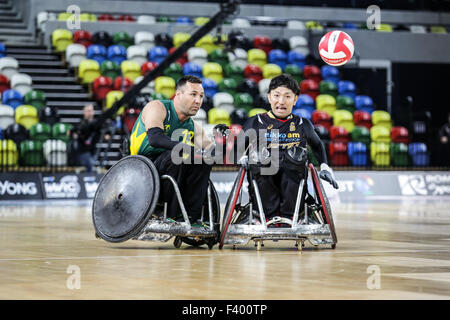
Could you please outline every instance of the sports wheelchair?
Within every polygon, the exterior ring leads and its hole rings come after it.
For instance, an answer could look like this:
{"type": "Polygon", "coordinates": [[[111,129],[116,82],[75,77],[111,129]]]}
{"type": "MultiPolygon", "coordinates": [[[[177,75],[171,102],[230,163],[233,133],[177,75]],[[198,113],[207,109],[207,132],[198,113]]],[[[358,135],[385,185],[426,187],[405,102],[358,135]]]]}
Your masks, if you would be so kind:
{"type": "MultiPolygon", "coordinates": [[[[326,245],[331,245],[332,250],[336,248],[337,238],[330,205],[317,171],[315,167],[307,159],[302,162],[305,167],[304,176],[299,185],[294,213],[291,219],[285,217],[275,216],[267,222],[257,183],[252,169],[248,162],[248,156],[244,156],[239,162],[241,166],[233,185],[232,190],[227,200],[222,220],[219,250],[225,245],[233,245],[233,249],[238,245],[245,245],[252,240],[259,251],[263,245],[265,240],[291,240],[295,241],[295,246],[301,251],[307,239],[313,246],[326,245]],[[243,184],[246,174],[249,182],[249,203],[242,203],[243,184]],[[253,207],[256,202],[256,208],[253,207]]],[[[257,155],[257,163],[252,166],[261,166],[261,155],[257,155]]]]}
{"type": "Polygon", "coordinates": [[[148,241],[167,242],[174,236],[174,246],[178,248],[184,243],[194,246],[200,246],[206,244],[210,250],[219,241],[220,225],[220,205],[218,196],[213,184],[210,180],[207,195],[202,208],[201,222],[205,224],[205,228],[193,227],[190,222],[176,181],[169,175],[164,175],[160,177],[156,168],[152,161],[146,157],[138,155],[124,157],[110,168],[100,181],[94,197],[92,212],[93,222],[97,237],[113,243],[122,242],[130,239],[148,241]],[[159,202],[160,186],[160,179],[167,180],[173,185],[174,193],[178,200],[184,221],[170,221],[167,217],[167,204],[159,202]]]}

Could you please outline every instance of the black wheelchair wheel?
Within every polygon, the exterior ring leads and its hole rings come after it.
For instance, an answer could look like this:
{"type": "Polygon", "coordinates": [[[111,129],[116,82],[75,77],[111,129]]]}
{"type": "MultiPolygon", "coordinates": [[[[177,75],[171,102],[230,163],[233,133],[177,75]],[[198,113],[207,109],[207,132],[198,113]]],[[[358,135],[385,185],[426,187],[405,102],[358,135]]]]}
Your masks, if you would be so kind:
{"type": "Polygon", "coordinates": [[[334,221],[332,215],[331,207],[328,198],[325,193],[321,180],[318,175],[317,171],[313,165],[309,163],[313,180],[314,187],[319,199],[322,209],[322,213],[325,220],[329,226],[333,243],[331,247],[335,249],[338,241],[335,229],[334,221]]]}

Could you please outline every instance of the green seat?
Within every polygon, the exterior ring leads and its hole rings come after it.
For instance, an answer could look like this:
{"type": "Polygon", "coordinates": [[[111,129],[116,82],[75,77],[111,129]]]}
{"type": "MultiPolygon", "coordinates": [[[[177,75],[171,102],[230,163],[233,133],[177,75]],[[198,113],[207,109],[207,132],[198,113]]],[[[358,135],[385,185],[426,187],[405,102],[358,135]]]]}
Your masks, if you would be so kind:
{"type": "Polygon", "coordinates": [[[177,82],[183,75],[183,70],[182,66],[178,63],[171,63],[169,67],[164,70],[164,76],[167,76],[172,78],[177,82]]]}
{"type": "Polygon", "coordinates": [[[228,56],[226,52],[221,49],[214,49],[209,55],[209,61],[218,63],[219,64],[224,68],[229,62],[228,56]]]}
{"type": "Polygon", "coordinates": [[[126,48],[134,44],[134,39],[126,32],[120,31],[122,32],[118,32],[114,33],[113,38],[113,43],[117,45],[120,45],[126,48]]]}
{"type": "Polygon", "coordinates": [[[237,90],[237,83],[235,79],[231,78],[224,78],[219,82],[218,87],[219,92],[226,92],[231,94],[232,95],[236,94],[237,90]]]}
{"type": "Polygon", "coordinates": [[[247,111],[248,113],[253,107],[254,101],[251,95],[247,93],[236,93],[234,96],[234,104],[236,108],[243,109],[247,111]]]}
{"type": "Polygon", "coordinates": [[[230,78],[234,79],[239,85],[244,79],[244,73],[243,69],[239,66],[231,64],[226,64],[224,68],[224,73],[226,78],[230,78]]]}
{"type": "Polygon", "coordinates": [[[53,139],[57,140],[61,140],[65,142],[68,142],[70,137],[69,138],[68,132],[72,127],[71,125],[62,123],[55,123],[52,128],[52,135],[53,139]]]}
{"type": "Polygon", "coordinates": [[[111,78],[113,81],[116,77],[121,76],[121,71],[120,67],[117,63],[113,61],[106,60],[102,62],[100,68],[101,75],[104,76],[111,78]]]}
{"type": "Polygon", "coordinates": [[[49,139],[51,139],[52,135],[52,131],[50,125],[46,123],[35,123],[30,129],[30,138],[35,141],[39,141],[43,142],[49,139]]]}
{"type": "Polygon", "coordinates": [[[41,141],[26,140],[21,142],[20,147],[20,156],[21,164],[27,166],[42,166],[45,164],[45,160],[43,152],[43,142],[41,141]]]}
{"type": "Polygon", "coordinates": [[[158,16],[157,18],[157,22],[160,23],[168,23],[173,22],[171,18],[168,16],[158,16]]]}
{"type": "Polygon", "coordinates": [[[320,82],[319,89],[320,94],[325,94],[330,95],[336,98],[338,95],[338,90],[336,84],[333,82],[325,80],[324,80],[320,82]]]}
{"type": "Polygon", "coordinates": [[[301,69],[297,65],[293,64],[287,64],[285,68],[284,73],[289,74],[299,83],[303,80],[303,73],[301,69]]]}
{"type": "Polygon", "coordinates": [[[338,95],[336,98],[336,103],[338,111],[339,109],[346,110],[352,113],[354,113],[355,109],[355,105],[354,101],[350,96],[342,95],[338,95]]]}
{"type": "Polygon", "coordinates": [[[46,106],[46,98],[44,92],[43,92],[39,90],[33,90],[28,92],[25,96],[25,104],[30,105],[32,105],[38,110],[46,106]]]}
{"type": "Polygon", "coordinates": [[[402,143],[391,143],[390,146],[390,152],[391,162],[393,166],[408,166],[408,147],[406,144],[402,143]]]}
{"type": "Polygon", "coordinates": [[[351,137],[353,142],[360,142],[364,143],[368,148],[371,141],[370,132],[366,127],[359,126],[355,126],[353,129],[353,131],[351,133],[351,137]]]}

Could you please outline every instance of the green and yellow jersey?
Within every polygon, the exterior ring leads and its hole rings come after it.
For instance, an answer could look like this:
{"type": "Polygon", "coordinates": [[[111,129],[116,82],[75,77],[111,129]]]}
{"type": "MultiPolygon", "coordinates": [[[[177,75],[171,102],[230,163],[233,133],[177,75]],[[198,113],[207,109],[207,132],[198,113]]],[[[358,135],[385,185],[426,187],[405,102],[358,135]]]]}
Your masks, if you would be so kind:
{"type": "MultiPolygon", "coordinates": [[[[190,118],[184,122],[180,123],[176,112],[172,100],[160,100],[163,104],[167,112],[164,121],[164,132],[169,138],[176,129],[184,129],[182,135],[178,140],[184,143],[192,144],[194,140],[195,129],[193,120],[190,118]]],[[[142,120],[142,113],[141,113],[135,123],[131,133],[130,142],[130,151],[131,155],[141,155],[154,158],[166,150],[162,148],[155,148],[149,145],[149,142],[147,138],[147,131],[144,123],[142,120]]]]}

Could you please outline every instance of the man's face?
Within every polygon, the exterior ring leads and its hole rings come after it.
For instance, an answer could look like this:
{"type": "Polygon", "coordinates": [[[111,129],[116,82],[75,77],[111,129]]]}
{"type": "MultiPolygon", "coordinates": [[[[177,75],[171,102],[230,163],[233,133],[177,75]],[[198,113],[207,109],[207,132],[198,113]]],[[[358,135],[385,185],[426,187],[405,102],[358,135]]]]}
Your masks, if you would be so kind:
{"type": "Polygon", "coordinates": [[[88,120],[92,120],[94,116],[94,109],[92,105],[90,105],[86,106],[83,110],[84,116],[84,118],[88,120]]]}
{"type": "Polygon", "coordinates": [[[183,113],[188,116],[195,116],[202,105],[204,94],[204,90],[201,84],[197,83],[193,83],[187,82],[184,86],[179,89],[176,94],[179,99],[181,108],[183,113]]]}
{"type": "Polygon", "coordinates": [[[298,96],[294,94],[292,90],[285,87],[278,87],[271,90],[268,94],[268,99],[271,106],[272,111],[275,116],[280,118],[284,118],[290,115],[293,107],[296,103],[298,96]]]}

